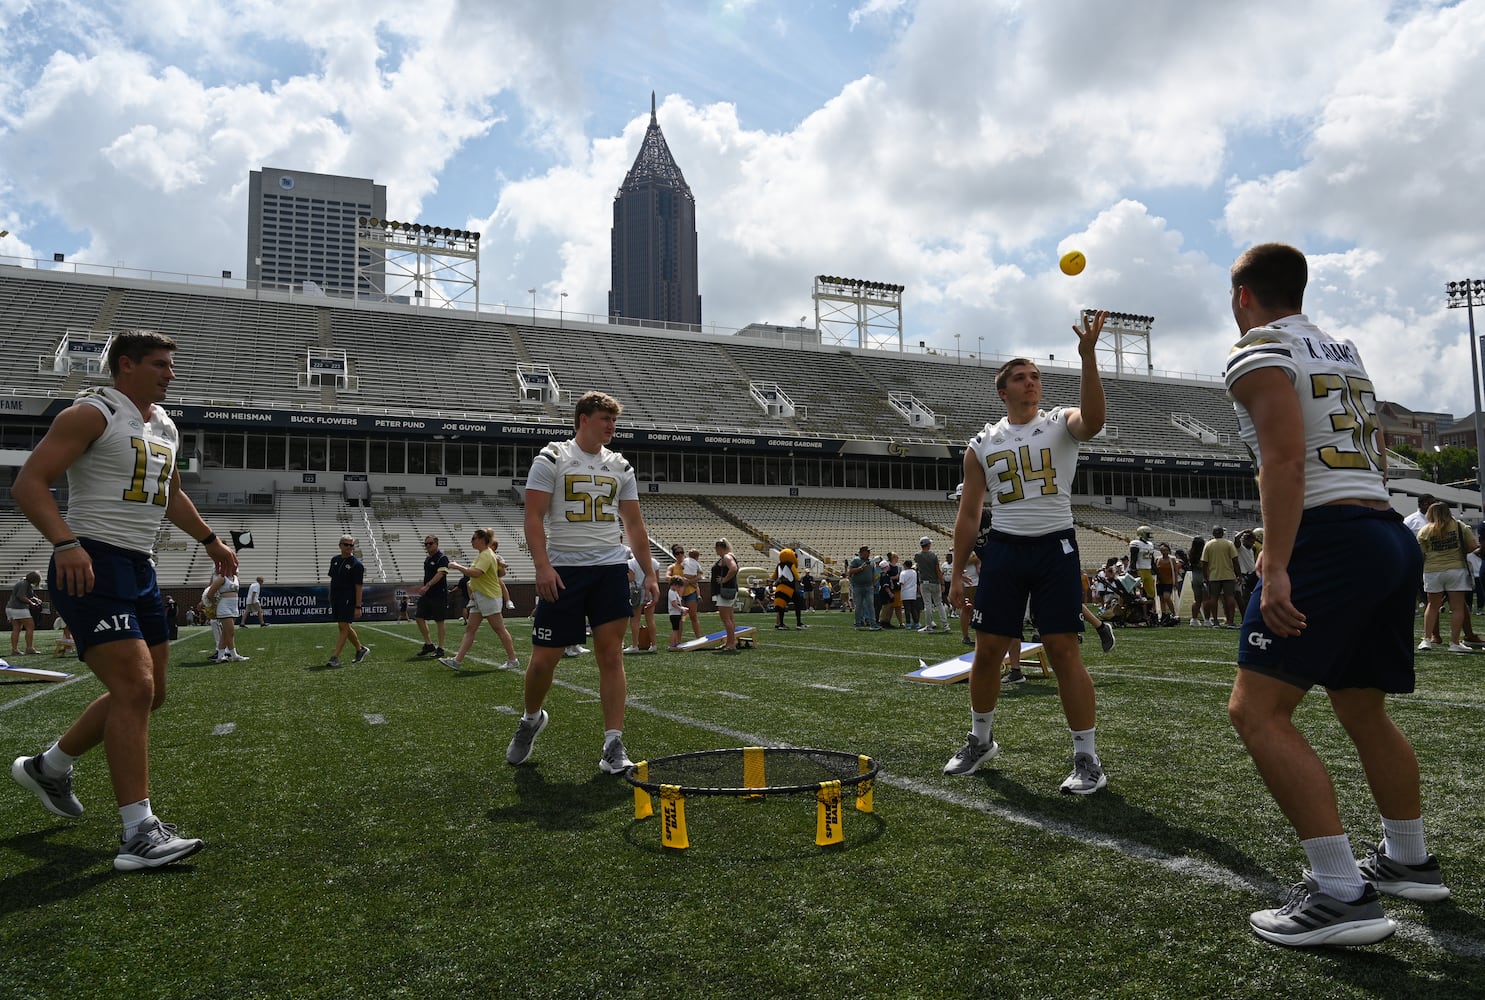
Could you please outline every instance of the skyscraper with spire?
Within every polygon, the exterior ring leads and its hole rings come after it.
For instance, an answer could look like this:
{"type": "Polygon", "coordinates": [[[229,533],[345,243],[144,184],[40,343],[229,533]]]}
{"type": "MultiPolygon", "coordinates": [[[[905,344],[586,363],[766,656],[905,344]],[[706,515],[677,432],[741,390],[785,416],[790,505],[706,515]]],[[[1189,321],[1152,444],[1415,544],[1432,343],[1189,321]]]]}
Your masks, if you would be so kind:
{"type": "Polygon", "coordinates": [[[657,121],[655,96],[652,91],[651,118],[639,153],[615,196],[611,234],[611,289],[609,293],[609,316],[699,325],[701,321],[694,197],[671,153],[657,121]]]}

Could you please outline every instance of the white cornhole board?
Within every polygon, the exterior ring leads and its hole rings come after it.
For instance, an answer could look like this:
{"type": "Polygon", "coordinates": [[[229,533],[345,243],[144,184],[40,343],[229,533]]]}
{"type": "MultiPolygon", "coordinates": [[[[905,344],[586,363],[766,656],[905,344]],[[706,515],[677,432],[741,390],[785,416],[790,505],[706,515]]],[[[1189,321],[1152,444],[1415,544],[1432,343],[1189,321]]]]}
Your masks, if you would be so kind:
{"type": "MultiPolygon", "coordinates": [[[[719,648],[725,645],[726,639],[726,630],[720,630],[681,644],[677,647],[677,651],[686,652],[705,649],[719,648]]],[[[740,626],[735,628],[734,633],[738,641],[739,646],[751,647],[756,645],[756,626],[740,626]]]]}
{"type": "Polygon", "coordinates": [[[72,678],[72,674],[58,671],[16,666],[0,659],[0,682],[8,680],[23,680],[57,682],[72,678]]]}
{"type": "MultiPolygon", "coordinates": [[[[968,680],[975,653],[971,651],[934,665],[923,665],[917,670],[905,675],[906,679],[920,682],[938,684],[949,684],[968,680]]],[[[1026,663],[1028,656],[1042,660],[1043,645],[1039,643],[1021,642],[1021,662],[1026,663]]]]}

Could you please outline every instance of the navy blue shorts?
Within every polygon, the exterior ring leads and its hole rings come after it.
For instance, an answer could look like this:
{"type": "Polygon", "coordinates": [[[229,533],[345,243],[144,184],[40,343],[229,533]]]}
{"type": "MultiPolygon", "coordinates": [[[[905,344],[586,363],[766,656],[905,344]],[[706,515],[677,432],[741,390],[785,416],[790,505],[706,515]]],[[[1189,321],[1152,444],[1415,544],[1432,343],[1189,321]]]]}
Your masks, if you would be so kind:
{"type": "Polygon", "coordinates": [[[1289,567],[1292,603],[1306,616],[1307,626],[1298,637],[1277,637],[1266,629],[1260,612],[1262,581],[1252,594],[1240,630],[1238,665],[1308,690],[1317,684],[1328,689],[1374,688],[1390,694],[1414,691],[1414,611],[1423,553],[1398,513],[1351,505],[1310,508],[1303,513],[1289,567]]]}
{"type": "Polygon", "coordinates": [[[1039,632],[1044,635],[1083,632],[1082,578],[1074,529],[1041,536],[1016,536],[992,530],[980,553],[982,562],[972,621],[975,630],[1010,637],[1020,636],[1028,599],[1039,632]]]}
{"type": "Polygon", "coordinates": [[[627,563],[603,566],[554,566],[563,584],[556,601],[550,602],[538,597],[533,617],[532,636],[533,645],[547,647],[566,647],[580,642],[585,638],[588,625],[596,627],[617,619],[628,619],[632,615],[627,563]]]}
{"type": "Polygon", "coordinates": [[[71,596],[58,586],[54,558],[49,565],[47,579],[49,595],[54,608],[67,623],[74,636],[78,659],[83,660],[90,649],[108,642],[126,639],[141,639],[150,647],[168,642],[168,633],[162,598],[152,561],[146,553],[122,548],[89,538],[79,538],[92,560],[95,583],[93,589],[82,597],[71,596]]]}
{"type": "Polygon", "coordinates": [[[357,607],[353,593],[344,598],[338,598],[332,597],[331,607],[332,611],[332,620],[337,623],[354,623],[357,607]]]}

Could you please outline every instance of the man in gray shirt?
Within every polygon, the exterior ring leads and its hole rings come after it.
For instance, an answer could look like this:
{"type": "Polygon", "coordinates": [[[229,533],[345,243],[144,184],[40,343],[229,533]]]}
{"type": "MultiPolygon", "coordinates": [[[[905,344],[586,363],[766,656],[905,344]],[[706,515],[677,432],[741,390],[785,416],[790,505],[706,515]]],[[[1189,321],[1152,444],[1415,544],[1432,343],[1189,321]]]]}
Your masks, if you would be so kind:
{"type": "Polygon", "coordinates": [[[934,631],[935,614],[942,625],[941,631],[946,632],[950,630],[947,611],[943,602],[943,583],[942,566],[938,555],[931,550],[932,539],[924,535],[920,540],[920,552],[913,558],[918,575],[918,583],[924,611],[923,623],[919,631],[925,633],[934,631]]]}

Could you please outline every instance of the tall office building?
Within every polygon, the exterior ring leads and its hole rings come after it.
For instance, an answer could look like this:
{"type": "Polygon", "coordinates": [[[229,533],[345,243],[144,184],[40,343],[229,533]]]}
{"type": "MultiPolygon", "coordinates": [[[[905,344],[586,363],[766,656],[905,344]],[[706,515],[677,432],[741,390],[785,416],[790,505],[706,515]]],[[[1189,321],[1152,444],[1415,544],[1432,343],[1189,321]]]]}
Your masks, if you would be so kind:
{"type": "Polygon", "coordinates": [[[610,316],[700,325],[701,321],[694,197],[671,153],[656,119],[655,97],[652,91],[652,115],[640,152],[615,196],[611,237],[611,289],[609,295],[610,316]]]}
{"type": "MultiPolygon", "coordinates": [[[[249,174],[247,273],[250,287],[301,291],[306,281],[330,295],[351,296],[356,290],[356,229],[358,217],[386,218],[386,187],[371,180],[265,167],[249,174]]],[[[362,258],[361,294],[380,294],[385,282],[383,254],[366,250],[362,258]]]]}

